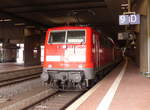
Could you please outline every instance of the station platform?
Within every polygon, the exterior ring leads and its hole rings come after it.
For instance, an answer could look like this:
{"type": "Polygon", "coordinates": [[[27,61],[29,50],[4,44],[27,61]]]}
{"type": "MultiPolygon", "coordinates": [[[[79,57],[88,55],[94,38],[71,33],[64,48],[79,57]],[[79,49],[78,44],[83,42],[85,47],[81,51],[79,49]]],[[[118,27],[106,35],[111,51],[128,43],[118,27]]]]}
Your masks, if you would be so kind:
{"type": "Polygon", "coordinates": [[[67,110],[150,110],[150,79],[143,76],[140,72],[138,67],[130,60],[126,59],[126,61],[120,64],[108,75],[101,81],[92,88],[82,96],[79,99],[66,109],[67,110]]]}
{"type": "Polygon", "coordinates": [[[17,78],[21,78],[26,77],[33,75],[37,75],[40,76],[40,75],[42,71],[42,66],[40,65],[34,66],[30,66],[26,67],[22,64],[18,63],[0,63],[0,82],[2,82],[15,79],[17,78]]]}

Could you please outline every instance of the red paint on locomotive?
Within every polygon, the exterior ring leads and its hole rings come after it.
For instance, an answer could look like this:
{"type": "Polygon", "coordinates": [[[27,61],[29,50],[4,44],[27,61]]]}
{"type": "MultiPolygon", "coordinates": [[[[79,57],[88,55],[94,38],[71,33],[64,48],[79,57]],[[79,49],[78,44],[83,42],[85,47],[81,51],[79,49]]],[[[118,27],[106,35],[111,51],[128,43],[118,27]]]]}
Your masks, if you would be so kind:
{"type": "Polygon", "coordinates": [[[89,27],[72,27],[68,26],[70,27],[60,27],[48,29],[47,34],[46,32],[45,51],[43,69],[42,79],[45,81],[51,80],[51,82],[56,83],[60,85],[68,84],[68,82],[71,83],[75,83],[75,85],[84,86],[88,87],[89,85],[89,81],[94,80],[96,76],[96,72],[100,71],[106,67],[113,64],[115,60],[115,47],[112,41],[105,37],[100,33],[96,32],[96,31],[89,27]]]}

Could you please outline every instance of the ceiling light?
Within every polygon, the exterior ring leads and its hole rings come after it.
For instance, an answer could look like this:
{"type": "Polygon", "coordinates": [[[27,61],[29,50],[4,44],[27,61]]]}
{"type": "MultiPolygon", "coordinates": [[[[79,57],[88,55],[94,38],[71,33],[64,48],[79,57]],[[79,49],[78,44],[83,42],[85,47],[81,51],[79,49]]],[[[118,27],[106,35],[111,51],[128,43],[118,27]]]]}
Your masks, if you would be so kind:
{"type": "Polygon", "coordinates": [[[24,23],[16,23],[13,25],[18,26],[24,26],[26,24],[24,23]]]}
{"type": "Polygon", "coordinates": [[[0,22],[8,22],[12,21],[12,19],[0,19],[0,22]]]}
{"type": "Polygon", "coordinates": [[[26,26],[26,28],[35,28],[35,26],[26,26]]]}

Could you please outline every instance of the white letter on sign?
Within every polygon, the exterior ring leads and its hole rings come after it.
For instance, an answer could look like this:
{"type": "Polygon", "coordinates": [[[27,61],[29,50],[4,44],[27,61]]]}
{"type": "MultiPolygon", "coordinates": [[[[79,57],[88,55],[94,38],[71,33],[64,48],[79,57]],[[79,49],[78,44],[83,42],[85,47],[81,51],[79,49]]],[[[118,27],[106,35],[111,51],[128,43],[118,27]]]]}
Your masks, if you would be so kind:
{"type": "Polygon", "coordinates": [[[126,19],[126,17],[124,16],[120,16],[120,23],[123,24],[125,23],[126,19]]]}
{"type": "Polygon", "coordinates": [[[130,15],[130,21],[131,23],[135,23],[137,20],[136,15],[130,15]]]}

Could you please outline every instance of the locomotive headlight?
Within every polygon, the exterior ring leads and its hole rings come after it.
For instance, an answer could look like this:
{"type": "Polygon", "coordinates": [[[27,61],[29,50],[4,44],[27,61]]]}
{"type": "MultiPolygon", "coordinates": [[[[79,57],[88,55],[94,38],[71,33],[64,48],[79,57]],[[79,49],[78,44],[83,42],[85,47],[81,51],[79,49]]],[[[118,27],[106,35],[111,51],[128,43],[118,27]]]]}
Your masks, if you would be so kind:
{"type": "Polygon", "coordinates": [[[49,63],[48,68],[52,68],[52,65],[50,64],[49,63]]]}
{"type": "Polygon", "coordinates": [[[83,68],[83,66],[84,65],[80,64],[79,63],[78,68],[83,68]]]}

